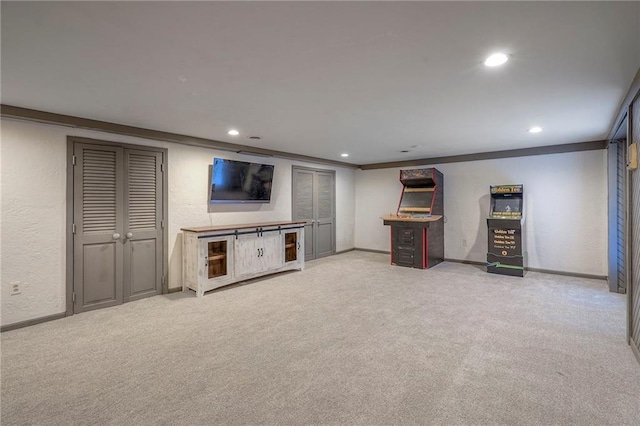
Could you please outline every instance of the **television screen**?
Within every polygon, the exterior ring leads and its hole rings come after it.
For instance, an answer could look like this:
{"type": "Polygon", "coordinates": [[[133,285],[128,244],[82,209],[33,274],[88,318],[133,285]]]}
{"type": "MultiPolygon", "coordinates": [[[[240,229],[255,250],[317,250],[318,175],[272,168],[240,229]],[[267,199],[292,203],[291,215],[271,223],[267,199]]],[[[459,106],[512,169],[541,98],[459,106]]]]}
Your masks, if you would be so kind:
{"type": "Polygon", "coordinates": [[[211,186],[210,199],[211,203],[243,203],[247,202],[264,203],[270,202],[274,165],[269,165],[245,162],[218,158],[214,158],[211,182],[211,186]]]}

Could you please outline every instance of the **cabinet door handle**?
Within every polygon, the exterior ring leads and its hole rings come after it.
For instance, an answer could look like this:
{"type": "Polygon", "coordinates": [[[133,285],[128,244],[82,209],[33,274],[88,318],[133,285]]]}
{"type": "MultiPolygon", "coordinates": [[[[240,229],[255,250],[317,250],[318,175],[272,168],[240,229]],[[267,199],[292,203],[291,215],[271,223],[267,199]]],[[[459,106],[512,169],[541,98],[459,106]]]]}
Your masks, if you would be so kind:
{"type": "Polygon", "coordinates": [[[260,250],[258,247],[257,251],[258,253],[257,257],[260,257],[260,250]]]}
{"type": "Polygon", "coordinates": [[[261,256],[260,254],[261,258],[264,254],[264,249],[262,248],[260,248],[261,256]]]}
{"type": "Polygon", "coordinates": [[[297,245],[297,249],[300,250],[300,242],[298,242],[297,245]]]}

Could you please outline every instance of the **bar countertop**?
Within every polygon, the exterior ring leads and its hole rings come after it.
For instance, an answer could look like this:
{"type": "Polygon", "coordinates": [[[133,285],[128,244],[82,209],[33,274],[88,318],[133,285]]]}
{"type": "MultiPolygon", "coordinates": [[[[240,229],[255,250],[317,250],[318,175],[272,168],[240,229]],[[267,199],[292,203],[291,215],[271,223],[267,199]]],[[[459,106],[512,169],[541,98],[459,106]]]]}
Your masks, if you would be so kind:
{"type": "Polygon", "coordinates": [[[386,215],[379,217],[385,221],[406,222],[434,222],[442,219],[443,215],[432,215],[421,217],[413,217],[409,215],[386,214],[386,215]]]}

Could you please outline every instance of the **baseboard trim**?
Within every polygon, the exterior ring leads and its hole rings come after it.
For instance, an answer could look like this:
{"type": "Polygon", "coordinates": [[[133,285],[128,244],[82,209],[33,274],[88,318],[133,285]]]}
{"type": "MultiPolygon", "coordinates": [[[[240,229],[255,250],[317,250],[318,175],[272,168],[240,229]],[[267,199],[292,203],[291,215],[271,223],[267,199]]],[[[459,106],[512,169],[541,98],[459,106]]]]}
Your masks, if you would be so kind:
{"type": "Polygon", "coordinates": [[[481,266],[486,266],[486,262],[475,261],[462,259],[459,259],[445,258],[444,261],[449,262],[459,263],[466,264],[481,266]]]}
{"type": "Polygon", "coordinates": [[[182,287],[176,287],[172,288],[168,288],[167,294],[176,293],[176,292],[180,292],[182,291],[182,287]]]}
{"type": "Polygon", "coordinates": [[[390,254],[390,251],[378,250],[362,248],[357,248],[357,246],[354,250],[367,252],[385,254],[390,254]]]}
{"type": "Polygon", "coordinates": [[[9,331],[34,325],[59,319],[66,317],[66,312],[62,312],[62,313],[50,315],[38,318],[22,321],[7,325],[0,326],[0,332],[9,331]]]}
{"type": "Polygon", "coordinates": [[[640,362],[640,350],[633,340],[631,339],[629,339],[629,344],[631,347],[632,351],[634,354],[639,364],[640,362]]]}
{"type": "Polygon", "coordinates": [[[356,248],[352,248],[348,249],[339,251],[337,251],[334,253],[335,255],[342,254],[352,251],[356,250],[356,248]]]}
{"type": "MultiPolygon", "coordinates": [[[[557,275],[569,276],[581,278],[607,280],[607,277],[598,275],[577,273],[536,268],[525,268],[526,271],[536,272],[557,275]]],[[[461,259],[445,258],[444,261],[458,263],[474,265],[481,266],[486,266],[486,262],[477,261],[461,259]]],[[[355,250],[367,252],[386,254],[390,254],[390,251],[377,250],[361,248],[355,248],[355,250]]]]}
{"type": "MultiPolygon", "coordinates": [[[[568,276],[580,278],[596,279],[603,280],[607,280],[607,277],[605,276],[590,274],[586,274],[574,272],[570,272],[553,270],[537,268],[530,268],[528,267],[524,270],[531,272],[535,272],[556,275],[568,276]]],[[[459,263],[477,265],[482,266],[486,266],[486,262],[467,260],[445,258],[445,261],[459,263]]]]}
{"type": "Polygon", "coordinates": [[[607,280],[607,276],[596,275],[592,274],[586,274],[574,272],[570,272],[551,270],[535,268],[526,268],[527,271],[543,273],[550,274],[567,276],[590,279],[607,280]]]}

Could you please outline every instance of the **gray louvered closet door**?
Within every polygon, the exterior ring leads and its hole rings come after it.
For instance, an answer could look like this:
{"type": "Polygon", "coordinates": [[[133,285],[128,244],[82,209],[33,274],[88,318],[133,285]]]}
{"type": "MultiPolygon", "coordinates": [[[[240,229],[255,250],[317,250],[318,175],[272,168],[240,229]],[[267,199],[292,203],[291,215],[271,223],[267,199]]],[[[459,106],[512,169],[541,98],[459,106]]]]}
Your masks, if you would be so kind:
{"type": "Polygon", "coordinates": [[[81,312],[115,305],[160,293],[162,273],[162,182],[161,173],[162,153],[153,151],[137,150],[108,145],[88,144],[76,142],[74,146],[75,165],[74,170],[74,275],[73,280],[74,312],[81,312]]]}
{"type": "MultiPolygon", "coordinates": [[[[623,139],[610,141],[607,149],[608,173],[608,280],[610,292],[626,293],[626,267],[625,256],[626,248],[625,244],[626,238],[626,188],[627,169],[626,160],[626,147],[627,141],[626,137],[623,139]]],[[[626,130],[626,120],[623,126],[626,130]]]]}
{"type": "Polygon", "coordinates": [[[318,170],[299,167],[293,167],[293,176],[292,180],[293,192],[293,220],[302,220],[307,222],[305,226],[305,260],[310,260],[330,255],[335,253],[335,172],[318,170]]]}
{"type": "MultiPolygon", "coordinates": [[[[629,268],[630,273],[628,277],[627,285],[629,309],[629,336],[632,344],[636,349],[640,349],[640,168],[630,172],[629,181],[629,213],[630,231],[629,235],[630,239],[629,268]]],[[[631,110],[631,122],[630,143],[636,143],[640,145],[640,98],[637,98],[631,110]]],[[[638,356],[640,362],[640,351],[635,351],[638,356]]]]}
{"type": "Polygon", "coordinates": [[[162,154],[158,152],[125,149],[124,154],[125,188],[124,261],[124,301],[130,301],[161,293],[162,259],[162,229],[161,225],[162,199],[162,183],[161,174],[162,154]]]}
{"type": "Polygon", "coordinates": [[[625,203],[625,185],[626,181],[625,177],[626,169],[626,139],[618,145],[616,159],[617,163],[616,176],[615,201],[616,205],[616,228],[615,230],[617,243],[614,249],[617,261],[617,267],[613,274],[617,279],[617,291],[621,293],[625,293],[627,289],[626,278],[625,253],[625,242],[626,238],[625,233],[625,216],[626,212],[625,203]]]}
{"type": "Polygon", "coordinates": [[[335,208],[334,204],[335,194],[334,174],[330,172],[323,172],[317,171],[315,177],[316,190],[315,193],[317,202],[316,217],[316,233],[315,237],[316,243],[316,258],[327,256],[335,253],[335,208]]]}
{"type": "Polygon", "coordinates": [[[123,196],[123,152],[121,148],[115,147],[76,143],[73,148],[76,161],[74,169],[74,222],[75,226],[74,243],[74,312],[80,312],[117,305],[123,303],[123,287],[122,283],[123,265],[123,245],[120,240],[124,223],[123,196]]]}

